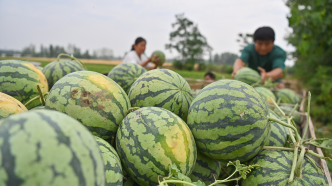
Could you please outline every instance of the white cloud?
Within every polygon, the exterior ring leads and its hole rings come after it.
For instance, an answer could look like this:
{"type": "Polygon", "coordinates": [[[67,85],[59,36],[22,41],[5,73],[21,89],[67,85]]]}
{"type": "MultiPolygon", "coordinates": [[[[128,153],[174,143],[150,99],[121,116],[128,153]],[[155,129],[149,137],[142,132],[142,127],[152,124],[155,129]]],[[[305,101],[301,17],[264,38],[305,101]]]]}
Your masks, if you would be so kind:
{"type": "MultiPolygon", "coordinates": [[[[284,39],[288,26],[287,15],[289,10],[285,5],[283,0],[212,0],[203,1],[199,0],[156,0],[152,1],[144,0],[123,0],[119,1],[102,0],[90,1],[84,0],[62,1],[49,1],[33,0],[29,1],[17,0],[1,0],[0,5],[0,21],[1,25],[0,34],[0,48],[21,49],[31,43],[48,45],[53,44],[65,46],[69,43],[73,43],[82,48],[91,50],[103,47],[113,48],[115,55],[122,55],[129,50],[131,45],[137,36],[145,37],[148,42],[146,54],[150,54],[155,50],[165,50],[164,45],[168,42],[171,25],[175,20],[175,14],[183,13],[198,25],[201,32],[207,37],[208,41],[213,48],[213,53],[219,53],[227,51],[238,53],[239,47],[236,41],[238,33],[253,33],[256,28],[267,25],[273,27],[276,33],[276,44],[288,51],[293,50],[284,39]]],[[[166,51],[166,56],[173,56],[176,54],[166,51]]]]}

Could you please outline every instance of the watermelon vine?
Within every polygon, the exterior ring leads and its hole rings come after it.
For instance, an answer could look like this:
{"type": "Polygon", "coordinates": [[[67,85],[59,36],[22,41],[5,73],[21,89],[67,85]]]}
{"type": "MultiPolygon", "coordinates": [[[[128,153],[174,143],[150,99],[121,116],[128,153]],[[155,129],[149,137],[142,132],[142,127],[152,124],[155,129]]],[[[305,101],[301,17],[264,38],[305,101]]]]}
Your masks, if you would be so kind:
{"type": "Polygon", "coordinates": [[[44,106],[45,104],[45,100],[48,94],[48,92],[44,93],[43,94],[43,90],[41,90],[39,85],[37,85],[37,88],[39,95],[33,98],[23,105],[25,106],[29,105],[29,104],[38,99],[40,99],[41,104],[44,106]]]}
{"type": "Polygon", "coordinates": [[[82,61],[72,55],[64,54],[66,53],[62,53],[57,56],[57,61],[59,62],[61,57],[64,56],[68,57],[72,60],[76,62],[82,66],[83,68],[87,69],[85,65],[84,65],[82,61]]]}

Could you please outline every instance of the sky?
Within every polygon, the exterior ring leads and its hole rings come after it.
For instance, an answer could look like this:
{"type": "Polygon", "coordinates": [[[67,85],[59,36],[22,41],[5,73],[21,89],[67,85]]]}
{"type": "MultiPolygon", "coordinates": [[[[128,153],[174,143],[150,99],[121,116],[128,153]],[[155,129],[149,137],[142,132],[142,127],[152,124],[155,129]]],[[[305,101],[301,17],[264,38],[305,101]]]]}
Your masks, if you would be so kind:
{"type": "MultiPolygon", "coordinates": [[[[69,43],[74,44],[82,49],[91,51],[104,47],[112,49],[115,56],[122,56],[129,51],[135,39],[139,36],[144,37],[147,41],[146,55],[150,56],[154,50],[161,50],[165,52],[167,58],[172,58],[178,55],[175,51],[171,52],[165,50],[165,44],[169,42],[169,34],[173,30],[171,25],[175,22],[175,15],[183,13],[190,20],[197,24],[200,31],[206,38],[208,42],[213,49],[212,53],[232,52],[238,54],[240,49],[237,39],[239,33],[252,33],[260,26],[270,26],[276,31],[276,39],[275,44],[281,47],[288,53],[295,49],[283,39],[291,30],[288,26],[287,16],[290,10],[285,4],[284,0],[162,0],[68,0],[0,0],[0,49],[8,49],[21,50],[30,44],[35,44],[38,50],[41,44],[45,46],[51,44],[67,47],[69,43]]],[[[291,65],[293,61],[287,61],[286,64],[291,65]]]]}

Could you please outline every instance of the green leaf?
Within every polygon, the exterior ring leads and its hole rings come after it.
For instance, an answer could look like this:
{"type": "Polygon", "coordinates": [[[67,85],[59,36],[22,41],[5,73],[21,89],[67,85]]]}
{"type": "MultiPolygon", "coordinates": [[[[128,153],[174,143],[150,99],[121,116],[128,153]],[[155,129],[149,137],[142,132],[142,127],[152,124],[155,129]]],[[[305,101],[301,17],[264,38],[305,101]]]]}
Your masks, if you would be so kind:
{"type": "Polygon", "coordinates": [[[322,149],[323,152],[326,157],[332,158],[332,139],[324,138],[320,138],[322,139],[309,139],[305,141],[305,144],[308,144],[313,145],[322,149]]]}

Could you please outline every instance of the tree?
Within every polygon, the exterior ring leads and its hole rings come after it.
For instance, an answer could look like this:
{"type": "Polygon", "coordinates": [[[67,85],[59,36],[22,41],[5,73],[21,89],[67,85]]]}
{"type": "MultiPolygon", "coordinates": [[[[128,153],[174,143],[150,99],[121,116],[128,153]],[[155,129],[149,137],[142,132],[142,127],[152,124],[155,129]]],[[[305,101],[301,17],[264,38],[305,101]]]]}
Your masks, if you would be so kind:
{"type": "Polygon", "coordinates": [[[189,66],[189,69],[194,66],[195,63],[201,62],[204,54],[212,50],[212,48],[208,45],[207,40],[200,32],[197,25],[196,25],[191,21],[184,16],[184,14],[179,14],[175,16],[176,18],[176,22],[172,24],[172,27],[176,29],[170,33],[170,43],[165,46],[169,51],[176,50],[180,54],[179,58],[181,63],[189,66]]]}
{"type": "Polygon", "coordinates": [[[22,56],[26,56],[30,57],[35,56],[36,52],[35,49],[35,45],[31,44],[29,46],[24,48],[21,53],[22,56]]]}
{"type": "Polygon", "coordinates": [[[321,0],[317,1],[307,0],[287,0],[285,4],[289,7],[291,11],[288,17],[289,25],[293,30],[286,38],[290,44],[292,44],[296,49],[293,55],[295,60],[296,77],[306,85],[313,95],[312,103],[313,102],[312,114],[315,118],[326,124],[328,123],[332,124],[332,75],[332,12],[332,0],[321,0]]]}
{"type": "Polygon", "coordinates": [[[213,62],[216,64],[220,62],[219,56],[220,55],[216,54],[215,53],[213,62]]]}
{"type": "Polygon", "coordinates": [[[220,57],[220,62],[218,63],[225,65],[233,65],[235,61],[238,57],[238,55],[233,53],[227,52],[223,52],[225,53],[222,53],[220,57]]]}
{"type": "Polygon", "coordinates": [[[238,33],[239,39],[235,40],[240,43],[240,51],[241,53],[243,49],[250,44],[254,43],[253,42],[253,34],[246,33],[246,34],[239,33],[239,35],[238,33]]]}

